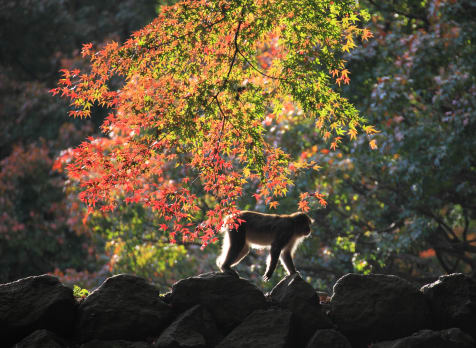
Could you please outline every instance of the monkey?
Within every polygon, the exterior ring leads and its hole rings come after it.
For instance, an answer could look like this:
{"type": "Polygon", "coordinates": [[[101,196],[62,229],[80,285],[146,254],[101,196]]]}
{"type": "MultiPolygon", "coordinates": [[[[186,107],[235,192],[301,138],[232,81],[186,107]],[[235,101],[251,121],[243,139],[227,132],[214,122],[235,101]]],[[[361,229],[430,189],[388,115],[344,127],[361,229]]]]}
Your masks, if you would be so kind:
{"type": "Polygon", "coordinates": [[[267,266],[265,274],[263,276],[263,281],[268,281],[272,276],[277,264],[278,258],[289,275],[297,273],[293,260],[294,252],[303,239],[307,237],[311,234],[311,230],[310,225],[315,221],[305,213],[297,212],[289,215],[267,214],[251,211],[242,211],[236,215],[236,220],[245,220],[236,228],[231,228],[226,224],[227,220],[226,218],[221,231],[224,235],[221,254],[217,259],[217,265],[222,272],[237,274],[231,267],[239,263],[249,252],[251,248],[269,248],[270,252],[267,259],[267,266]]]}

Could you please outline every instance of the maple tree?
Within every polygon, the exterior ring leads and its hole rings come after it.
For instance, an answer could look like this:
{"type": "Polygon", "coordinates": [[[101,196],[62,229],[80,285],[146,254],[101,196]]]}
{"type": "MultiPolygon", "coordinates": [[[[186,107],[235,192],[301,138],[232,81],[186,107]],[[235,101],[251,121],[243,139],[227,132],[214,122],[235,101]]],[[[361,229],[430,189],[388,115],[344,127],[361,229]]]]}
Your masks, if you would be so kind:
{"type": "MultiPolygon", "coordinates": [[[[141,204],[152,209],[162,220],[160,229],[168,231],[172,243],[179,234],[184,241],[200,237],[203,245],[216,240],[215,231],[221,227],[223,217],[237,211],[237,201],[243,194],[243,186],[253,183],[255,190],[254,197],[272,208],[278,205],[277,198],[286,195],[295,175],[306,169],[319,168],[315,162],[291,158],[279,145],[268,142],[266,131],[275,124],[304,124],[315,129],[315,135],[329,139],[331,148],[335,149],[345,136],[354,138],[360,126],[368,135],[376,132],[346,99],[339,94],[337,86],[349,83],[349,74],[342,56],[356,46],[356,39],[367,40],[372,34],[359,23],[369,15],[353,1],[185,1],[163,9],[155,20],[122,44],[111,42],[96,52],[90,43],[83,46],[82,55],[90,59],[90,71],[82,73],[77,69],[62,69],[63,77],[53,92],[71,98],[72,117],[89,117],[94,104],[111,110],[101,127],[106,136],[91,138],[62,156],[63,161],[69,161],[67,168],[70,177],[81,182],[80,199],[92,210],[112,211],[122,201],[141,204]],[[209,192],[214,198],[213,205],[199,225],[193,225],[200,210],[200,192],[209,192]]],[[[321,194],[315,192],[302,194],[299,209],[307,211],[310,197],[326,204],[321,194]]]]}
{"type": "MultiPolygon", "coordinates": [[[[249,103],[250,92],[263,107],[262,114],[246,118],[260,121],[262,140],[286,154],[282,167],[292,184],[286,186],[286,196],[261,197],[259,173],[245,162],[232,161],[234,170],[243,175],[242,194],[235,196],[237,208],[263,211],[268,208],[279,213],[308,209],[317,222],[313,227],[313,236],[302,244],[295,258],[302,275],[316,287],[330,290],[336,279],[347,272],[373,272],[402,275],[415,281],[428,279],[444,272],[475,272],[475,248],[474,121],[475,65],[473,20],[475,11],[472,0],[413,0],[391,1],[360,0],[360,7],[368,9],[372,16],[369,27],[376,37],[362,43],[354,36],[356,46],[336,52],[336,58],[348,60],[342,70],[319,70],[328,77],[329,86],[343,95],[382,132],[369,138],[365,133],[346,128],[339,136],[328,123],[316,130],[316,118],[306,113],[292,93],[280,88],[270,97],[255,89],[251,92],[247,74],[256,72],[252,79],[267,81],[254,68],[267,74],[271,64],[279,63],[283,49],[292,50],[292,45],[276,33],[260,31],[255,50],[246,57],[255,66],[249,71],[239,50],[224,94],[249,103]],[[378,151],[367,151],[372,139],[379,142],[378,151]],[[327,202],[325,209],[320,208],[316,190],[327,202]]],[[[211,245],[202,252],[199,242],[183,242],[179,235],[176,245],[169,244],[167,233],[157,233],[157,225],[173,232],[174,223],[144,204],[139,191],[137,203],[123,200],[132,194],[119,185],[115,186],[114,211],[106,213],[96,208],[85,221],[82,214],[87,210],[77,197],[88,177],[100,174],[93,168],[79,181],[51,170],[53,160],[65,148],[76,146],[89,135],[100,136],[99,127],[108,112],[117,112],[117,107],[103,108],[91,99],[91,119],[65,118],[67,102],[48,93],[58,79],[58,67],[90,73],[90,59],[81,59],[80,42],[93,42],[97,59],[108,40],[124,41],[137,28],[152,20],[158,6],[154,0],[94,1],[8,0],[0,3],[0,17],[5,24],[0,31],[6,39],[0,50],[0,123],[2,131],[0,146],[0,241],[1,264],[0,282],[52,271],[68,284],[77,283],[90,289],[110,273],[131,272],[148,278],[165,290],[177,279],[211,270],[219,245],[211,245]],[[32,21],[38,30],[31,31],[32,21]]],[[[218,204],[214,191],[205,192],[198,169],[186,165],[194,153],[185,148],[178,158],[164,167],[161,176],[140,174],[142,183],[158,185],[184,177],[200,211],[191,213],[190,222],[206,220],[206,212],[218,204]]],[[[233,57],[234,35],[240,21],[235,15],[233,25],[228,26],[232,39],[226,52],[214,43],[225,41],[218,31],[205,34],[215,39],[208,46],[223,53],[220,87],[225,79],[233,57]]],[[[264,263],[252,253],[237,270],[257,283],[264,263]]],[[[113,139],[129,140],[115,128],[103,137],[103,155],[109,156],[114,147],[113,139]]],[[[119,92],[127,82],[127,75],[111,73],[107,88],[119,92]]],[[[179,47],[190,47],[182,20],[175,26],[179,47]]],[[[236,119],[236,109],[219,93],[220,106],[227,104],[230,109],[225,124],[236,119]]],[[[183,111],[169,128],[188,127],[183,111]]],[[[291,80],[300,78],[309,67],[303,66],[298,75],[278,70],[291,80]]],[[[140,131],[156,138],[159,132],[150,125],[140,131]]],[[[67,150],[61,158],[74,164],[74,150],[67,150]]],[[[173,94],[175,108],[187,93],[173,94]]],[[[145,41],[140,50],[130,49],[150,57],[145,41]]],[[[191,61],[187,56],[184,63],[169,65],[180,70],[191,61]]],[[[172,143],[161,148],[169,153],[177,153],[172,143]]],[[[131,66],[143,58],[131,56],[131,66]]],[[[77,76],[70,79],[72,89],[78,80],[77,76]]],[[[285,273],[278,267],[276,280],[285,273]]],[[[207,119],[221,119],[218,112],[207,119]]],[[[168,67],[164,72],[177,79],[168,67]]],[[[202,53],[214,62],[216,56],[202,53]]],[[[269,87],[281,83],[268,80],[269,87]]],[[[97,208],[108,202],[98,200],[97,208]]],[[[176,81],[187,81],[185,74],[176,81]]],[[[190,100],[197,106],[202,100],[190,100]]],[[[273,283],[262,286],[270,290],[273,283]]]]}

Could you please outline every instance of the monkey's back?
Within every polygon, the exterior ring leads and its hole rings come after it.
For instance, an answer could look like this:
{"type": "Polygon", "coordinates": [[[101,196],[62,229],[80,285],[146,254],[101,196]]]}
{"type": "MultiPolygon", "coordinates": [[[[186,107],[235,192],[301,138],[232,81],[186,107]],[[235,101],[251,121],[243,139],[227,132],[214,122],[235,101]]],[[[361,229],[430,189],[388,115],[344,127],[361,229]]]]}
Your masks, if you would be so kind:
{"type": "Polygon", "coordinates": [[[249,211],[242,211],[237,218],[245,220],[243,228],[239,229],[246,234],[246,239],[248,243],[255,247],[268,247],[271,241],[276,240],[276,233],[284,228],[288,227],[290,220],[290,216],[286,215],[267,214],[249,211]]]}

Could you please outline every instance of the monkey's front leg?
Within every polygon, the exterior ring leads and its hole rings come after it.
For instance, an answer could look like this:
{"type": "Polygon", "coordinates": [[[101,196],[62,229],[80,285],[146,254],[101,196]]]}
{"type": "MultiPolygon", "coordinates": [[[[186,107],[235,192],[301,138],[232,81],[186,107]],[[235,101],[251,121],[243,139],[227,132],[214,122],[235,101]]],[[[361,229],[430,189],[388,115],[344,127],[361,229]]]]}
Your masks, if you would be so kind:
{"type": "Polygon", "coordinates": [[[271,247],[270,253],[268,257],[267,269],[264,276],[263,275],[263,279],[265,282],[269,280],[272,276],[277,264],[281,250],[281,248],[276,244],[272,244],[271,247]]]}
{"type": "Polygon", "coordinates": [[[281,254],[280,258],[282,263],[288,274],[289,275],[291,275],[297,273],[296,269],[294,265],[291,253],[292,252],[288,249],[284,249],[281,254]]]}

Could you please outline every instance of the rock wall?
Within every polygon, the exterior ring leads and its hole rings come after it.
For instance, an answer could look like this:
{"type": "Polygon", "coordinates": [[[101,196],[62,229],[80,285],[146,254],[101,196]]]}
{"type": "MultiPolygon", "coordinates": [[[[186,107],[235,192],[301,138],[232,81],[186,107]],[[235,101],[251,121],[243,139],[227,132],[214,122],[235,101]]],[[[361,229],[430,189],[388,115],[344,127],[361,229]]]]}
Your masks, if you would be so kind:
{"type": "Polygon", "coordinates": [[[414,348],[418,347],[445,348],[476,348],[476,281],[462,274],[442,275],[439,280],[420,289],[396,276],[374,274],[370,275],[347,274],[335,284],[330,303],[321,305],[315,290],[298,275],[285,277],[269,294],[265,294],[248,281],[229,274],[208,273],[178,281],[167,295],[159,296],[158,289],[141,278],[129,275],[119,275],[109,278],[85,299],[78,302],[73,296],[72,290],[59,282],[57,278],[47,275],[26,278],[0,286],[0,346],[20,348],[153,348],[254,347],[359,348],[363,347],[382,348],[414,348]]]}

